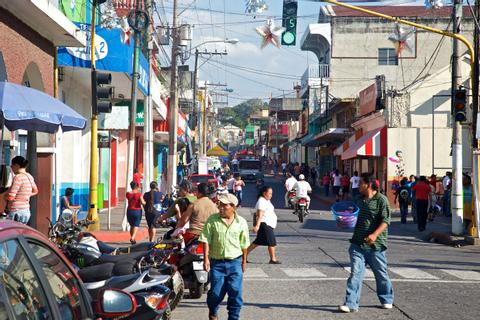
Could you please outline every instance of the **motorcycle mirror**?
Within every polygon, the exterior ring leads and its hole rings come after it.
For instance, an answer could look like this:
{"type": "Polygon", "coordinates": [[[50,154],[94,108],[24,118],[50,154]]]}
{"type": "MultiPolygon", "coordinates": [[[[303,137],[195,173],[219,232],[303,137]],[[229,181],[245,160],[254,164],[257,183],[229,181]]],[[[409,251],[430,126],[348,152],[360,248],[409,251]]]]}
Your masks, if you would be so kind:
{"type": "Polygon", "coordinates": [[[129,293],[116,289],[107,289],[99,294],[99,298],[95,306],[97,313],[101,316],[107,318],[126,316],[136,311],[136,302],[134,297],[129,293]]]}
{"type": "Polygon", "coordinates": [[[73,216],[73,212],[69,209],[64,209],[62,212],[62,216],[61,214],[62,219],[66,222],[70,222],[72,220],[73,216]]]}

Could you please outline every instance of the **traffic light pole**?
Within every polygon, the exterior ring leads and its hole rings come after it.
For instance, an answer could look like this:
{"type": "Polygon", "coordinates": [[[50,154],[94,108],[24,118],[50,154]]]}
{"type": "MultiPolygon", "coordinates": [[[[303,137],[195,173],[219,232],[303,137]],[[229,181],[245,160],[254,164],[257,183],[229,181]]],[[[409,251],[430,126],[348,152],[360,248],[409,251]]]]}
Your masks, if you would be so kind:
{"type": "MultiPolygon", "coordinates": [[[[99,161],[98,152],[98,121],[96,111],[93,107],[96,100],[96,96],[94,96],[94,87],[91,88],[92,98],[92,107],[91,130],[91,139],[90,162],[89,200],[89,206],[87,219],[95,222],[95,224],[90,225],[88,228],[89,231],[96,231],[100,230],[100,222],[97,209],[98,195],[98,159],[99,161]]],[[[96,2],[92,0],[91,41],[91,73],[93,78],[95,70],[95,32],[96,10],[96,2]]],[[[93,86],[95,84],[91,81],[93,86]]]]}
{"type": "MultiPolygon", "coordinates": [[[[461,122],[455,119],[455,94],[461,79],[459,72],[459,64],[458,41],[457,39],[453,39],[452,66],[452,86],[451,91],[452,113],[452,171],[451,194],[450,203],[452,218],[452,234],[459,235],[463,234],[463,170],[462,137],[462,131],[461,122]]],[[[462,0],[454,0],[452,16],[453,24],[453,33],[456,34],[460,33],[460,22],[462,15],[462,0]]]]}

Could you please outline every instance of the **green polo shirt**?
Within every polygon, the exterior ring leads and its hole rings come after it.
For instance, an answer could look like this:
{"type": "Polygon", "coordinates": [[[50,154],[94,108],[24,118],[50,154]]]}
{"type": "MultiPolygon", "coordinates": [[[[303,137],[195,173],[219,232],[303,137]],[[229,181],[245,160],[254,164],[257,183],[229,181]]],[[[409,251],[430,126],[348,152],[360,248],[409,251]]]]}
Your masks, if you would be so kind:
{"type": "Polygon", "coordinates": [[[357,221],[352,238],[350,242],[358,245],[365,249],[386,250],[387,246],[388,228],[383,231],[377,238],[373,245],[368,245],[364,240],[367,236],[373,233],[380,225],[383,222],[389,225],[390,223],[391,215],[387,197],[378,192],[370,199],[365,199],[361,197],[358,197],[355,202],[360,209],[357,221]]]}
{"type": "Polygon", "coordinates": [[[247,249],[250,243],[249,238],[249,233],[247,221],[242,217],[235,213],[235,219],[229,227],[218,213],[210,216],[207,221],[200,236],[199,241],[209,244],[209,258],[218,260],[227,259],[233,259],[237,258],[243,254],[242,249],[247,249]]]}

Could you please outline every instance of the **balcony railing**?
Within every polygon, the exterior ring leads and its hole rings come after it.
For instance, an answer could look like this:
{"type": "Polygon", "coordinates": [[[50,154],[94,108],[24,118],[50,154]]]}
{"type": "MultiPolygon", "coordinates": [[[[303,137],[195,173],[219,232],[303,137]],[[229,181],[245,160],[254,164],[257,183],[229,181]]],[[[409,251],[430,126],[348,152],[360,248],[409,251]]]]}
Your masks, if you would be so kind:
{"type": "Polygon", "coordinates": [[[309,86],[320,86],[322,79],[327,80],[325,79],[329,79],[329,64],[315,64],[308,66],[308,67],[302,76],[301,83],[302,89],[306,89],[309,86]]]}

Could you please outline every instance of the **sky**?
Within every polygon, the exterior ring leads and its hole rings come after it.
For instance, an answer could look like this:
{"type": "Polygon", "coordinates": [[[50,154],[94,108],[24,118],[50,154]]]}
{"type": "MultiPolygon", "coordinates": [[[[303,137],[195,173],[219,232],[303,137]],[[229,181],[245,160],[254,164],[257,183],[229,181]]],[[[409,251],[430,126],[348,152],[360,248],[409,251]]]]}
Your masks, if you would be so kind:
{"type": "MultiPolygon", "coordinates": [[[[233,106],[251,98],[258,98],[266,100],[270,97],[295,96],[294,85],[300,83],[302,75],[309,65],[319,64],[315,54],[300,49],[301,40],[309,23],[317,23],[320,8],[322,4],[316,0],[298,0],[297,39],[295,46],[277,48],[270,44],[266,48],[260,49],[261,37],[256,33],[255,28],[266,24],[267,19],[273,18],[275,25],[281,26],[283,0],[265,0],[269,7],[268,11],[255,16],[245,13],[245,0],[178,0],[180,15],[179,22],[193,25],[193,38],[189,48],[198,47],[199,51],[205,50],[222,52],[226,50],[228,54],[210,57],[204,56],[199,60],[199,79],[215,83],[226,84],[228,89],[233,90],[229,95],[229,106],[233,106]],[[201,45],[205,41],[229,39],[234,38],[239,40],[238,44],[211,43],[201,45]]],[[[163,22],[168,21],[171,25],[173,9],[173,0],[155,0],[157,4],[157,18],[161,18],[163,22]]],[[[382,4],[404,4],[411,5],[416,0],[392,0],[382,4]]],[[[186,62],[192,71],[194,64],[194,54],[186,62]]],[[[171,51],[170,47],[163,47],[169,56],[171,51]]],[[[218,87],[214,90],[222,91],[226,87],[218,87]]],[[[417,0],[417,5],[422,5],[423,1],[417,0]]],[[[169,61],[165,60],[164,65],[169,65],[169,61]]]]}

